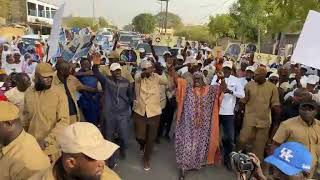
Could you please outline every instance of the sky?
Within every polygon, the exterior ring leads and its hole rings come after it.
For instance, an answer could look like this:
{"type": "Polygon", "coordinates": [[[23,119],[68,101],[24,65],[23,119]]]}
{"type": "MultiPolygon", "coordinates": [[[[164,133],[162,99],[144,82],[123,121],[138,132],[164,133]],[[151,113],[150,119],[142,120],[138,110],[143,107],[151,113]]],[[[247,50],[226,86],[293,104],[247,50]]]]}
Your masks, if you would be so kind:
{"type": "MultiPolygon", "coordinates": [[[[113,24],[121,27],[132,22],[130,21],[137,15],[141,13],[147,13],[156,14],[160,11],[161,7],[160,3],[156,0],[46,0],[47,2],[51,2],[58,5],[66,1],[65,16],[71,15],[76,16],[93,17],[93,1],[95,1],[95,17],[103,16],[104,17],[113,24]]],[[[179,15],[182,19],[184,24],[191,25],[197,25],[207,23],[210,16],[227,12],[231,4],[237,0],[169,0],[169,11],[179,15]]]]}

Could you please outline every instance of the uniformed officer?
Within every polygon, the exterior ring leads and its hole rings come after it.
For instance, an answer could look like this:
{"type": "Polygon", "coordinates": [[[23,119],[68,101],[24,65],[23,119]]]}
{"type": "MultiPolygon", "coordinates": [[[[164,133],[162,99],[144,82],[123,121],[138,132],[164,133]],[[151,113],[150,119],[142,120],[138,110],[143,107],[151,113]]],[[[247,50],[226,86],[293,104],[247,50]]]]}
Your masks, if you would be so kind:
{"type": "Polygon", "coordinates": [[[299,110],[299,116],[289,119],[281,123],[279,128],[273,138],[274,144],[276,147],[283,143],[288,142],[298,142],[302,144],[307,147],[307,148],[311,153],[313,157],[313,161],[309,178],[313,178],[312,177],[316,169],[317,164],[319,163],[320,151],[320,121],[314,118],[317,114],[318,110],[317,104],[313,101],[309,100],[301,103],[299,110]]]}
{"type": "Polygon", "coordinates": [[[120,180],[119,176],[114,172],[105,166],[105,162],[119,147],[115,144],[104,139],[97,127],[90,123],[84,122],[78,122],[71,125],[64,129],[58,137],[58,141],[61,147],[62,155],[56,162],[53,166],[43,171],[38,173],[28,180],[50,180],[83,179],[106,180],[120,180]]]}
{"type": "Polygon", "coordinates": [[[25,180],[39,171],[47,168],[51,165],[49,159],[43,152],[37,142],[35,138],[29,134],[25,132],[19,119],[19,110],[16,106],[9,102],[4,101],[0,101],[0,143],[2,147],[0,150],[0,180],[25,180]]]}
{"type": "Polygon", "coordinates": [[[28,132],[36,138],[40,146],[50,158],[54,162],[59,156],[60,151],[56,141],[56,137],[60,130],[68,126],[70,123],[68,103],[68,100],[65,92],[60,90],[60,89],[52,84],[54,72],[50,64],[46,63],[39,63],[35,70],[35,74],[34,87],[29,87],[25,94],[25,100],[23,116],[24,120],[29,124],[28,132]]]}

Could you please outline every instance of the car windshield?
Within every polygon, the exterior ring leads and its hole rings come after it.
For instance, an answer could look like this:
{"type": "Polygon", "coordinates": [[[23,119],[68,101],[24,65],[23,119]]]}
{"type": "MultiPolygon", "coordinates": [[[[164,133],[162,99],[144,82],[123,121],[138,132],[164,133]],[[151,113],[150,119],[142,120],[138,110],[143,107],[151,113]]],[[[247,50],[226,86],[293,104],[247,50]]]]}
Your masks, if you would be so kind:
{"type": "Polygon", "coordinates": [[[102,35],[112,35],[111,32],[103,32],[102,35]]]}
{"type": "Polygon", "coordinates": [[[131,39],[135,36],[120,36],[119,40],[123,42],[129,42],[133,40],[131,39]]]}
{"type": "Polygon", "coordinates": [[[149,44],[143,43],[142,44],[138,44],[136,49],[139,50],[141,48],[145,49],[145,50],[147,54],[152,53],[151,50],[151,48],[149,44]]]}
{"type": "Polygon", "coordinates": [[[175,48],[173,49],[171,49],[169,50],[172,55],[173,56],[177,56],[179,53],[179,49],[175,48]]]}
{"type": "Polygon", "coordinates": [[[35,46],[35,41],[41,41],[39,39],[27,38],[22,38],[22,40],[25,44],[33,46],[35,46]]]}
{"type": "Polygon", "coordinates": [[[154,46],[154,49],[157,56],[162,56],[165,51],[169,51],[169,48],[166,46],[154,46]]]}

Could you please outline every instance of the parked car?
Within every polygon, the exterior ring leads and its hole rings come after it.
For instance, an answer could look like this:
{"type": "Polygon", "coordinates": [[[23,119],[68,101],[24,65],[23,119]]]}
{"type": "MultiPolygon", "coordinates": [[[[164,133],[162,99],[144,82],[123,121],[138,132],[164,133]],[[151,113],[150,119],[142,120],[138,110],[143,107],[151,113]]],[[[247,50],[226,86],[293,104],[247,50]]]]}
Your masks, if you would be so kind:
{"type": "Polygon", "coordinates": [[[119,39],[118,44],[123,47],[130,47],[131,44],[134,38],[135,38],[139,37],[135,35],[120,35],[119,39]]]}

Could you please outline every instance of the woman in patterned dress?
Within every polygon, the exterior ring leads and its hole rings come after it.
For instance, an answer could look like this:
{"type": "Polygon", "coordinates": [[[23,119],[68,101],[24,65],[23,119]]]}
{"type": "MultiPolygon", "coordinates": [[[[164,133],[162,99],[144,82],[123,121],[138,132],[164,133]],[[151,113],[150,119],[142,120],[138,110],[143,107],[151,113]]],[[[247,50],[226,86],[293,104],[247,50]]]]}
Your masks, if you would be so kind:
{"type": "Polygon", "coordinates": [[[207,85],[204,83],[203,74],[199,72],[193,74],[194,85],[189,85],[184,79],[178,78],[176,79],[177,89],[177,97],[178,109],[177,114],[176,137],[175,144],[177,165],[180,170],[180,175],[179,179],[183,180],[185,176],[185,172],[189,170],[198,169],[207,164],[214,164],[215,160],[215,156],[218,151],[219,137],[219,124],[218,115],[219,105],[218,101],[220,96],[221,88],[225,87],[225,82],[220,74],[218,78],[222,79],[222,84],[213,86],[207,85]]]}

